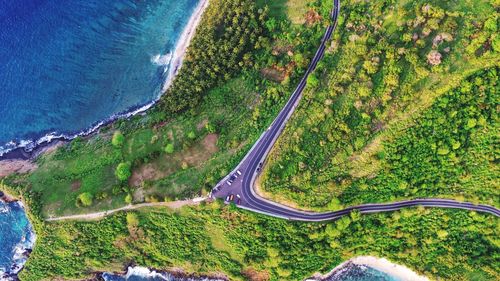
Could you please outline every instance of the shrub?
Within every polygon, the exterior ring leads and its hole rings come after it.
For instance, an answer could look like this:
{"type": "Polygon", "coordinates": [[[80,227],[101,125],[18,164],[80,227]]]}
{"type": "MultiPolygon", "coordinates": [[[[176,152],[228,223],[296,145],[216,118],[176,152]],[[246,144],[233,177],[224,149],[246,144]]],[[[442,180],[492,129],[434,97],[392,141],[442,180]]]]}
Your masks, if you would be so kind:
{"type": "Polygon", "coordinates": [[[312,88],[316,88],[319,84],[319,80],[314,74],[310,74],[307,79],[307,84],[311,86],[312,88]]]}
{"type": "Polygon", "coordinates": [[[80,194],[78,197],[78,204],[79,202],[82,206],[87,207],[92,205],[93,198],[92,194],[91,194],[87,192],[80,194]]]}
{"type": "Polygon", "coordinates": [[[132,199],[133,199],[131,194],[127,194],[127,195],[124,200],[126,201],[124,202],[128,204],[132,203],[132,199]]]}
{"type": "Polygon", "coordinates": [[[174,145],[172,143],[168,143],[165,148],[164,151],[169,154],[172,154],[174,151],[174,145]]]}
{"type": "Polygon", "coordinates": [[[129,162],[123,162],[119,164],[116,169],[115,174],[119,180],[124,181],[128,180],[128,179],[131,175],[131,163],[129,162]]]}
{"type": "Polygon", "coordinates": [[[196,137],[196,136],[195,132],[192,131],[188,133],[187,137],[190,139],[195,139],[196,137]]]}
{"type": "Polygon", "coordinates": [[[119,131],[115,131],[112,138],[112,145],[117,148],[121,148],[123,146],[125,139],[124,135],[119,131]]]}

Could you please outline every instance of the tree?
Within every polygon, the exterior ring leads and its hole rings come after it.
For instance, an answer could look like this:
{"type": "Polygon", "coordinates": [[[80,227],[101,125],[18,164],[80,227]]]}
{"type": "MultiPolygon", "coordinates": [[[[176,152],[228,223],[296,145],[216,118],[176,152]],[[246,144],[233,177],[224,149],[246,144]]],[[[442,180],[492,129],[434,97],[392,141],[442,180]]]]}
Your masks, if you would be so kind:
{"type": "Polygon", "coordinates": [[[132,199],[133,199],[131,194],[127,194],[127,195],[124,200],[125,200],[125,203],[130,204],[132,203],[132,199]]]}
{"type": "Polygon", "coordinates": [[[196,137],[196,135],[194,131],[190,131],[187,136],[189,139],[195,139],[196,137]]]}
{"type": "Polygon", "coordinates": [[[119,164],[116,169],[115,174],[119,180],[124,181],[128,180],[128,179],[131,175],[131,163],[129,162],[123,162],[119,164]]]}
{"type": "Polygon", "coordinates": [[[78,201],[82,206],[87,207],[92,205],[93,197],[89,192],[87,192],[80,194],[78,197],[78,201]]]}
{"type": "Polygon", "coordinates": [[[319,84],[319,80],[314,74],[310,74],[307,79],[307,84],[313,88],[317,87],[319,84]]]}
{"type": "Polygon", "coordinates": [[[123,146],[125,139],[124,135],[118,130],[114,132],[112,139],[112,145],[117,148],[121,148],[123,146]]]}
{"type": "Polygon", "coordinates": [[[165,148],[164,151],[168,154],[172,154],[174,151],[174,145],[172,143],[168,143],[165,148]]]}

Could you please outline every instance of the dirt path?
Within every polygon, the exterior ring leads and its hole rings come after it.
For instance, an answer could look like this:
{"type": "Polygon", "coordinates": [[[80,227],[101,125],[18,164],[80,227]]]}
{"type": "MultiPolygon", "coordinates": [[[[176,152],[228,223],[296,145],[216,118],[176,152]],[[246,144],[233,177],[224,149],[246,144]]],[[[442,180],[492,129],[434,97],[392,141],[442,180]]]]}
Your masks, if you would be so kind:
{"type": "Polygon", "coordinates": [[[170,208],[175,209],[188,205],[198,205],[200,202],[205,200],[207,198],[194,198],[194,199],[174,201],[170,202],[162,202],[144,203],[132,205],[128,205],[120,208],[99,212],[86,214],[73,215],[57,217],[52,217],[45,220],[47,221],[52,221],[75,220],[98,220],[117,212],[129,210],[133,210],[148,207],[165,206],[170,208]]]}

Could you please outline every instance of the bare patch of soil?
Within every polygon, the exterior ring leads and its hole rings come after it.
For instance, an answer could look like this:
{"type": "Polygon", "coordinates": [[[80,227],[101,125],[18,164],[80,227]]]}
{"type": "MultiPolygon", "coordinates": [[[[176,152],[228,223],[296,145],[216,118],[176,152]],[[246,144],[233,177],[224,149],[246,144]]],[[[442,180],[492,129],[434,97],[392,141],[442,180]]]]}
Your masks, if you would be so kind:
{"type": "Polygon", "coordinates": [[[175,153],[171,155],[162,155],[157,159],[149,163],[142,165],[133,171],[132,175],[129,181],[130,185],[137,187],[142,185],[145,181],[152,180],[156,180],[167,177],[169,175],[181,169],[184,163],[190,166],[197,166],[210,158],[214,153],[218,151],[217,142],[218,138],[218,134],[208,134],[203,140],[186,150],[175,153]]]}
{"type": "Polygon", "coordinates": [[[72,192],[79,190],[81,186],[81,184],[82,184],[80,180],[75,180],[77,181],[73,181],[71,184],[71,191],[74,191],[72,192]]]}
{"type": "Polygon", "coordinates": [[[285,78],[286,77],[285,72],[274,68],[269,67],[261,70],[261,74],[266,78],[273,81],[278,82],[282,82],[285,78]]]}
{"type": "Polygon", "coordinates": [[[306,13],[305,17],[306,25],[311,26],[320,21],[321,21],[322,17],[320,16],[318,12],[312,9],[311,9],[306,13]]]}
{"type": "Polygon", "coordinates": [[[268,272],[266,271],[258,271],[253,268],[250,267],[242,271],[242,274],[248,278],[248,280],[253,281],[266,281],[270,280],[270,277],[268,272]]]}
{"type": "Polygon", "coordinates": [[[199,130],[200,130],[204,128],[208,123],[208,119],[203,119],[202,121],[198,123],[196,127],[198,131],[199,130]]]}
{"type": "Polygon", "coordinates": [[[34,163],[28,160],[3,160],[5,161],[0,161],[0,178],[5,177],[12,174],[17,173],[21,174],[31,172],[38,168],[38,166],[34,163]]]}

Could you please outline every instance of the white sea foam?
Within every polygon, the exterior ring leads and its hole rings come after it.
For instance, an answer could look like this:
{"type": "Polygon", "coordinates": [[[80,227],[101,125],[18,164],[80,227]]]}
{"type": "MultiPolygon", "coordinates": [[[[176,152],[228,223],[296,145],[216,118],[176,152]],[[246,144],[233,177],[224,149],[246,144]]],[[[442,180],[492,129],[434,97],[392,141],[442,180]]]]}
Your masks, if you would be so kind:
{"type": "MultiPolygon", "coordinates": [[[[21,242],[16,245],[13,251],[13,260],[18,261],[22,261],[24,258],[23,253],[24,255],[24,241],[21,241],[21,242]]],[[[23,239],[24,240],[24,236],[23,239]]]]}
{"type": "Polygon", "coordinates": [[[2,267],[0,267],[0,278],[3,278],[4,274],[5,276],[6,270],[6,269],[2,267]]]}
{"type": "Polygon", "coordinates": [[[159,273],[153,270],[151,270],[145,267],[135,266],[137,267],[129,267],[127,273],[125,277],[128,280],[130,277],[135,276],[145,278],[160,278],[160,279],[168,281],[169,279],[167,275],[165,274],[159,273]]]}
{"type": "MultiPolygon", "coordinates": [[[[133,277],[139,277],[140,279],[147,280],[153,279],[169,281],[174,280],[197,281],[224,281],[224,279],[214,279],[206,277],[196,278],[176,278],[169,273],[165,272],[158,272],[145,267],[137,266],[132,267],[128,267],[127,272],[123,277],[127,280],[133,277]]],[[[113,275],[109,273],[104,273],[102,276],[104,280],[110,280],[107,278],[113,275]]]]}
{"type": "Polygon", "coordinates": [[[170,64],[172,58],[172,54],[170,53],[163,55],[159,54],[155,56],[153,56],[151,60],[154,64],[162,66],[166,66],[170,64]]]}
{"type": "MultiPolygon", "coordinates": [[[[15,276],[23,267],[27,260],[27,251],[33,247],[36,237],[31,224],[29,224],[26,230],[26,233],[22,236],[20,240],[14,247],[11,252],[12,260],[11,258],[12,265],[7,268],[0,268],[0,280],[4,281],[17,280],[15,276]]],[[[24,207],[21,201],[17,201],[12,203],[8,203],[2,208],[0,212],[4,212],[5,211],[9,212],[13,211],[14,206],[23,208],[24,207]]]]}
{"type": "Polygon", "coordinates": [[[388,260],[384,258],[380,258],[371,256],[358,256],[344,262],[337,266],[331,271],[325,275],[318,275],[311,279],[306,279],[306,281],[331,280],[336,280],[341,276],[343,276],[345,272],[350,270],[350,265],[355,265],[363,270],[367,270],[369,267],[379,271],[387,274],[394,278],[404,281],[430,281],[427,277],[418,274],[405,266],[393,263],[388,260]]]}

